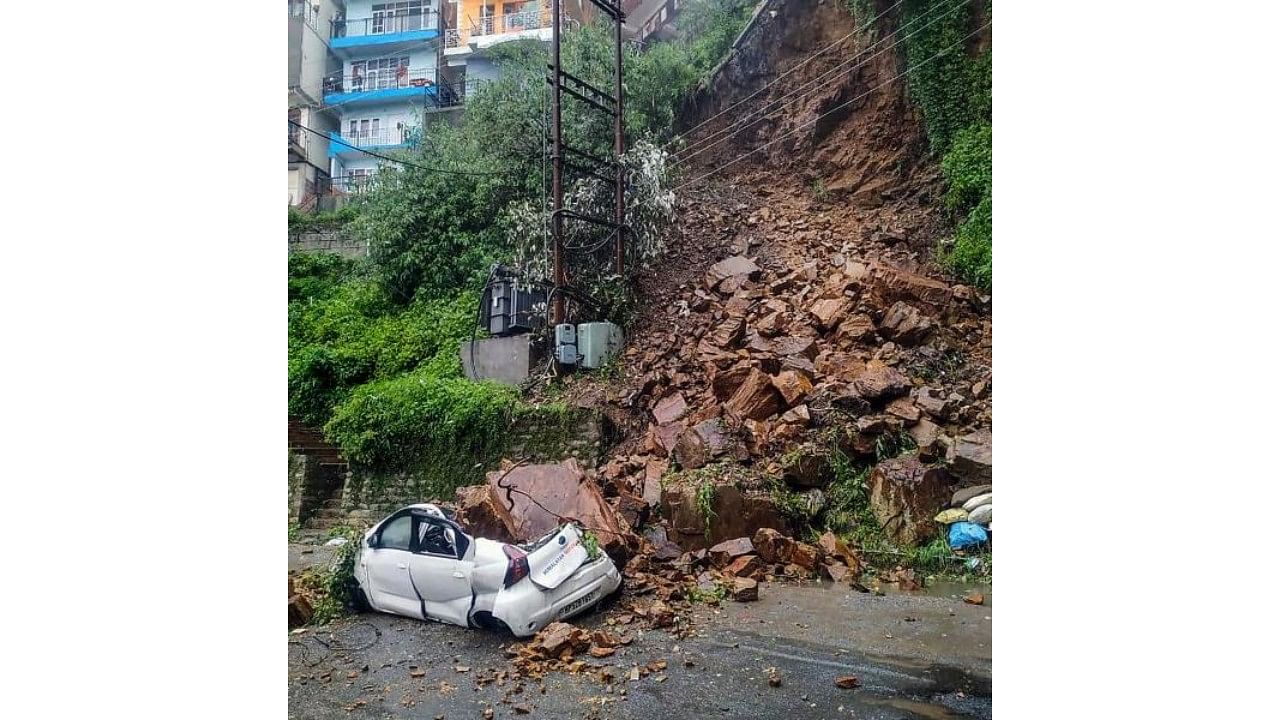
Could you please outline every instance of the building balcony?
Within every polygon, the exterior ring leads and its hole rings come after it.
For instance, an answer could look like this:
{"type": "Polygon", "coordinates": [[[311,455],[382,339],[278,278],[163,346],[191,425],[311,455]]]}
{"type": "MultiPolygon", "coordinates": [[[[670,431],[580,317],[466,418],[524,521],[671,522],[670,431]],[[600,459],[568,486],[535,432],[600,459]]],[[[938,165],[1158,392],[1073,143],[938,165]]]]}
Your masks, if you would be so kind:
{"type": "Polygon", "coordinates": [[[339,20],[332,23],[330,46],[340,54],[349,54],[353,51],[364,49],[388,50],[397,45],[405,45],[433,40],[439,36],[439,12],[428,7],[406,13],[377,13],[372,17],[339,20]]]}
{"type": "MultiPolygon", "coordinates": [[[[539,9],[507,13],[501,16],[491,16],[473,20],[469,18],[459,23],[459,27],[444,29],[444,42],[446,55],[461,54],[484,49],[505,41],[531,38],[549,40],[552,23],[550,3],[544,3],[539,9]]],[[[562,20],[562,27],[567,27],[576,22],[565,16],[562,20]]]]}
{"type": "Polygon", "coordinates": [[[416,101],[426,101],[436,96],[436,68],[418,69],[402,68],[380,69],[363,74],[328,78],[324,85],[324,104],[329,105],[345,105],[352,106],[401,100],[416,101]]]}
{"type": "MultiPolygon", "coordinates": [[[[292,124],[288,124],[288,150],[290,162],[301,161],[305,161],[307,157],[309,139],[306,131],[292,124]]],[[[290,119],[298,122],[291,115],[290,119]]]]}
{"type": "Polygon", "coordinates": [[[342,133],[330,132],[329,156],[345,158],[362,155],[361,150],[377,152],[385,150],[406,149],[416,146],[420,131],[415,127],[387,128],[374,131],[370,130],[353,132],[348,131],[342,133]]]}

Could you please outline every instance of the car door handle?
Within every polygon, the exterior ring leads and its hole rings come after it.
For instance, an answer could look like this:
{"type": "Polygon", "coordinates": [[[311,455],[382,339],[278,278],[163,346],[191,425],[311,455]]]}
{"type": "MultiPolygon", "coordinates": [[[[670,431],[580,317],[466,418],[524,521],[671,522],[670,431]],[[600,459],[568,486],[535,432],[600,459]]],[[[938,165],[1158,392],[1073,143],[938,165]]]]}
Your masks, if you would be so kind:
{"type": "Polygon", "coordinates": [[[464,578],[465,574],[461,571],[459,570],[455,570],[452,575],[455,578],[464,578]]]}
{"type": "Polygon", "coordinates": [[[401,564],[397,564],[397,568],[400,569],[407,569],[407,565],[402,563],[401,564]]]}

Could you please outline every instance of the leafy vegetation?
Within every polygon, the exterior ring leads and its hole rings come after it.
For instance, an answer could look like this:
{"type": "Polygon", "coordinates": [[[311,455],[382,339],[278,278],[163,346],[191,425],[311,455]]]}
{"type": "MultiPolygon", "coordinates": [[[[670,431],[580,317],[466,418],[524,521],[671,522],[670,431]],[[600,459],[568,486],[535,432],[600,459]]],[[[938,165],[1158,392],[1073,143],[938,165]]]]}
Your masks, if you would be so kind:
{"type": "Polygon", "coordinates": [[[991,289],[991,50],[972,58],[967,38],[990,14],[989,4],[977,14],[969,3],[936,14],[932,0],[906,0],[901,22],[916,29],[904,39],[906,62],[911,69],[907,79],[909,94],[921,109],[931,149],[942,158],[943,171],[949,186],[945,203],[959,221],[953,243],[943,249],[942,259],[962,278],[985,289],[991,289]]]}
{"type": "Polygon", "coordinates": [[[357,214],[355,208],[348,206],[335,211],[326,211],[314,213],[303,212],[290,205],[288,215],[289,234],[312,232],[323,230],[339,229],[356,218],[357,214]]]}
{"type": "MultiPolygon", "coordinates": [[[[415,148],[397,155],[405,163],[385,163],[367,192],[350,206],[333,213],[306,214],[290,210],[290,232],[340,226],[370,246],[370,258],[356,261],[327,255],[295,256],[289,262],[289,413],[323,430],[351,462],[378,475],[409,472],[424,480],[423,493],[444,493],[472,479],[512,441],[514,428],[533,420],[554,430],[568,412],[559,405],[528,406],[508,387],[465,380],[458,355],[459,343],[473,335],[478,296],[492,263],[518,260],[521,239],[545,239],[548,176],[543,138],[549,121],[544,43],[511,41],[490,50],[502,78],[471,94],[461,123],[427,122],[415,148]]],[[[722,57],[745,18],[747,0],[707,0],[688,7],[692,29],[675,41],[626,48],[625,73],[628,144],[637,148],[623,163],[629,176],[628,220],[632,229],[630,266],[657,253],[657,229],[669,218],[672,202],[663,154],[655,145],[670,136],[679,102],[722,57]]],[[[602,88],[612,84],[613,38],[601,25],[566,31],[562,54],[566,70],[602,88]]],[[[565,104],[565,142],[599,157],[612,156],[612,121],[573,102],[565,104]]],[[[611,319],[624,320],[634,311],[627,279],[601,271],[591,289],[611,319]]],[[[578,184],[568,190],[583,206],[604,201],[600,185],[578,184]]],[[[526,256],[546,255],[545,248],[529,241],[526,256]]]]}
{"type": "Polygon", "coordinates": [[[326,568],[312,568],[300,577],[300,582],[316,596],[311,621],[312,625],[324,625],[336,618],[352,613],[355,608],[355,598],[358,587],[354,574],[354,564],[363,533],[361,529],[344,527],[335,529],[333,536],[345,538],[347,542],[336,547],[333,562],[326,568]]]}

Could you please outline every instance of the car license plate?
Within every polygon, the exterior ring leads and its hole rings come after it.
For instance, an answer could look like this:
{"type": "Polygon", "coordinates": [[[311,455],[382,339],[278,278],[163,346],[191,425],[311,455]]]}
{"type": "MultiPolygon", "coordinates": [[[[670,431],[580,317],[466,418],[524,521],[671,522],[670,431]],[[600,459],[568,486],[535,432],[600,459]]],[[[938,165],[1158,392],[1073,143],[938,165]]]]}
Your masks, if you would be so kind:
{"type": "Polygon", "coordinates": [[[563,617],[574,612],[591,603],[595,599],[596,593],[592,592],[566,606],[560,611],[559,615],[563,617]]]}

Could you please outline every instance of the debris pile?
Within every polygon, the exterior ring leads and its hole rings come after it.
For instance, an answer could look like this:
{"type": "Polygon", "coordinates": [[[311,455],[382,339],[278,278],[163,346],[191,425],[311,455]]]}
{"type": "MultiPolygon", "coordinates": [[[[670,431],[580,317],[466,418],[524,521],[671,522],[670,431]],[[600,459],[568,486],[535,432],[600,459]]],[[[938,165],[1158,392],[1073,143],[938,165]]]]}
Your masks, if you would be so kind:
{"type": "Polygon", "coordinates": [[[905,197],[857,212],[818,200],[795,180],[747,171],[734,189],[692,190],[670,239],[661,272],[641,279],[644,315],[629,331],[621,379],[569,378],[562,389],[569,401],[602,409],[623,436],[595,477],[604,497],[633,528],[659,508],[670,540],[687,552],[770,528],[786,533],[789,525],[768,492],[738,478],[712,480],[711,507],[699,507],[699,488],[680,483],[686,471],[744,465],[760,476],[781,477],[793,492],[809,494],[818,509],[833,475],[830,459],[833,446],[857,462],[875,462],[886,447],[915,447],[908,456],[887,458],[875,470],[871,493],[875,514],[893,540],[909,546],[927,542],[940,531],[933,519],[957,488],[991,481],[990,301],[972,288],[947,282],[926,259],[939,227],[932,211],[905,197]]]}

